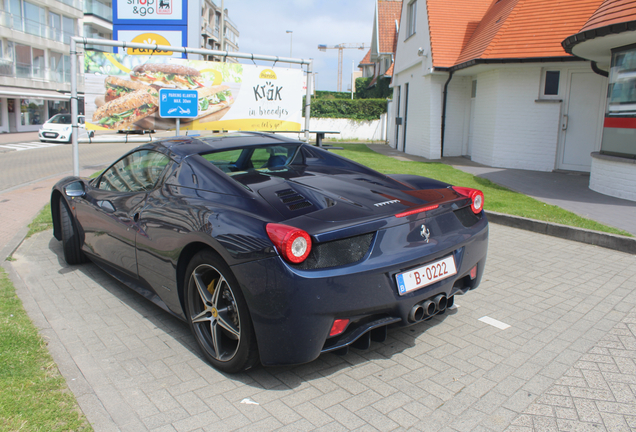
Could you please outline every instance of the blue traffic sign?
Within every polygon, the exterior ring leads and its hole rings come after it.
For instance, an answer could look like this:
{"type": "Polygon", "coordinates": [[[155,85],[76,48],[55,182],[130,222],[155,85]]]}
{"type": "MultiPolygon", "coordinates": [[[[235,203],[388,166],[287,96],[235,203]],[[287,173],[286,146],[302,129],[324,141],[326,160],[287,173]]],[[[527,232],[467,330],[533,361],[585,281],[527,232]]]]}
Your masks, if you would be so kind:
{"type": "Polygon", "coordinates": [[[159,115],[163,118],[194,118],[198,116],[198,94],[197,90],[174,89],[160,89],[159,94],[159,115]]]}

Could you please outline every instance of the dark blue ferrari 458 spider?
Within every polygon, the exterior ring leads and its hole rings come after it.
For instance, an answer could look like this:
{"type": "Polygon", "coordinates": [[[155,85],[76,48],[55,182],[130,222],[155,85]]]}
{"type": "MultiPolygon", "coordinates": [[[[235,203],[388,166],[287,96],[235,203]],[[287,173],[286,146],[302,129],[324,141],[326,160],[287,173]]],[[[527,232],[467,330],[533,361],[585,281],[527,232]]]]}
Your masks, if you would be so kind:
{"type": "Polygon", "coordinates": [[[484,195],[478,190],[453,186],[427,178],[410,175],[384,175],[325,150],[294,140],[261,133],[236,133],[200,137],[179,137],[146,144],[128,153],[93,180],[69,176],[54,185],[51,201],[55,237],[63,242],[64,259],[71,265],[89,260],[164,309],[188,323],[206,359],[215,367],[228,373],[245,370],[260,362],[265,365],[297,364],[312,361],[325,352],[345,352],[351,346],[363,349],[385,338],[388,326],[408,326],[443,312],[453,304],[454,296],[477,287],[484,271],[488,239],[488,223],[483,211],[484,195]]]}

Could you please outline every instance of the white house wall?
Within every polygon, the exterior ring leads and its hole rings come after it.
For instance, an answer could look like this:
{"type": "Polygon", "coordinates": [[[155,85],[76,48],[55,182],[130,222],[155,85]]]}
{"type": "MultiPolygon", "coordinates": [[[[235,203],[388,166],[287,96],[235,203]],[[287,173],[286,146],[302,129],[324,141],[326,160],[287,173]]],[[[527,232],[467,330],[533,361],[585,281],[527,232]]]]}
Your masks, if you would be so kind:
{"type": "Polygon", "coordinates": [[[537,102],[541,78],[541,67],[532,65],[518,68],[504,68],[483,73],[476,76],[477,82],[476,109],[471,160],[493,167],[513,168],[542,171],[552,171],[555,167],[555,163],[558,139],[561,104],[557,102],[537,102]]]}
{"type": "Polygon", "coordinates": [[[473,138],[471,156],[472,160],[481,163],[485,165],[492,166],[493,162],[494,144],[497,120],[496,119],[497,99],[498,101],[497,92],[500,90],[498,84],[499,70],[493,70],[484,73],[477,76],[477,88],[475,105],[473,138]]]}

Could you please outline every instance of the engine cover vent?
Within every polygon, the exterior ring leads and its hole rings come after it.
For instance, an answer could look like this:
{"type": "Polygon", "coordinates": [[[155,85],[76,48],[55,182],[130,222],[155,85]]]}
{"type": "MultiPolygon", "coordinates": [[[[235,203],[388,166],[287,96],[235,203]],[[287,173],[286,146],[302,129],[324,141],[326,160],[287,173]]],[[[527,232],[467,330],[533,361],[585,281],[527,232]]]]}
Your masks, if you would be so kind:
{"type": "Polygon", "coordinates": [[[306,201],[300,201],[302,202],[295,203],[288,206],[289,209],[293,211],[295,210],[299,210],[304,208],[311,207],[312,205],[310,202],[306,201]]]}
{"type": "Polygon", "coordinates": [[[275,192],[276,196],[279,197],[283,204],[287,206],[289,210],[293,211],[303,209],[314,205],[305,198],[305,197],[292,189],[287,189],[275,192]]]}

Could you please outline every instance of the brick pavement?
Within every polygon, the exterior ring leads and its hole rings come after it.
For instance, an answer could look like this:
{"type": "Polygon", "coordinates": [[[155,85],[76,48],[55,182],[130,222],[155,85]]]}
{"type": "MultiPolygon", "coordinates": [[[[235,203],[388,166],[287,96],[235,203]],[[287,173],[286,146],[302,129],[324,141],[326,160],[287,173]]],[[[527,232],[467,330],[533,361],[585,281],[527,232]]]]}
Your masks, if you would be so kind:
{"type": "Polygon", "coordinates": [[[60,369],[96,431],[323,430],[378,430],[457,431],[634,430],[634,401],[636,393],[636,347],[634,342],[636,301],[636,256],[492,224],[487,270],[480,288],[457,299],[458,309],[414,327],[391,330],[385,343],[375,343],[366,351],[353,350],[343,358],[329,353],[309,364],[294,367],[258,368],[232,377],[217,372],[201,359],[186,325],[110,278],[92,264],[69,267],[63,261],[60,244],[46,231],[24,242],[14,256],[18,260],[10,263],[17,291],[30,315],[41,331],[60,369]],[[511,326],[504,331],[478,320],[486,315],[511,326]]]}

